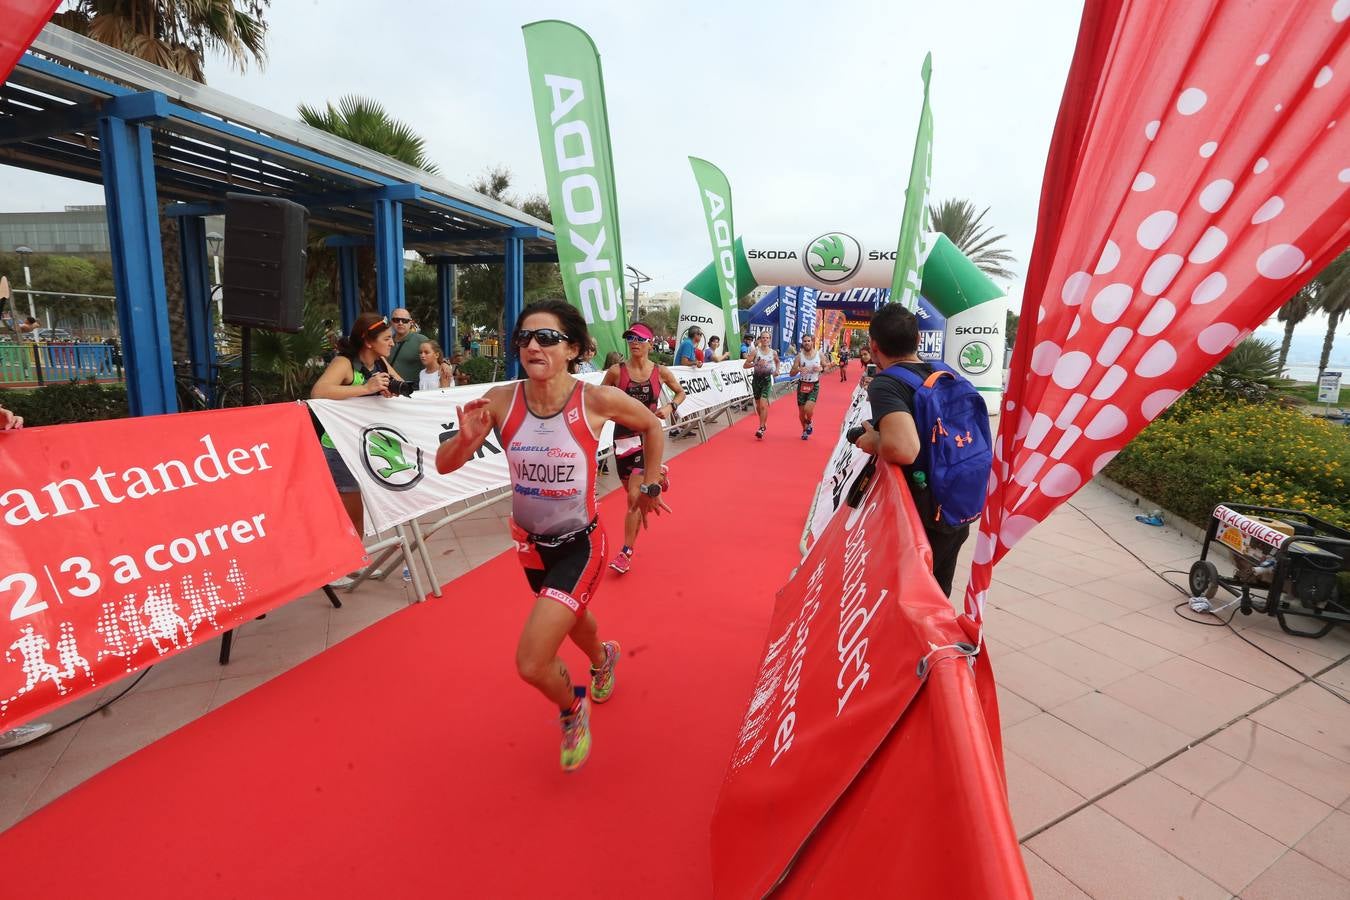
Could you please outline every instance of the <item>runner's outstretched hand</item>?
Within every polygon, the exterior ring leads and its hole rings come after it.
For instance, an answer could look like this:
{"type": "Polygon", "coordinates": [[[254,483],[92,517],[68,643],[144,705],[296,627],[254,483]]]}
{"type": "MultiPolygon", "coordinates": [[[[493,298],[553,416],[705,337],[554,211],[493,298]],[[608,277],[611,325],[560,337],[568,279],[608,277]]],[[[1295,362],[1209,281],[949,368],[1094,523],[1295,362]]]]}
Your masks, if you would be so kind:
{"type": "Polygon", "coordinates": [[[663,498],[659,496],[655,497],[639,494],[636,500],[631,503],[629,507],[639,511],[641,527],[648,528],[647,514],[652,513],[658,515],[662,512],[672,512],[671,508],[667,505],[663,498]]]}
{"type": "Polygon", "coordinates": [[[490,400],[485,396],[471,401],[457,408],[461,439],[470,442],[470,446],[476,446],[478,442],[489,433],[492,427],[492,418],[488,408],[490,400]]]}

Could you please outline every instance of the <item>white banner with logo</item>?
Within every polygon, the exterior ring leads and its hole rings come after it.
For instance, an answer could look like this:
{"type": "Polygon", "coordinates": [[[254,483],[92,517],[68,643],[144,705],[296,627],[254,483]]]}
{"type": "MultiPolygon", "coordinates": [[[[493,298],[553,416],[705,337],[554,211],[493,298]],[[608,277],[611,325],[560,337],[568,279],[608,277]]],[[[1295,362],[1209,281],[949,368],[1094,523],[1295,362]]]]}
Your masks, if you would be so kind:
{"type": "Polygon", "coordinates": [[[848,430],[872,418],[866,390],[859,386],[854,391],[835,446],[828,461],[811,506],[803,539],[803,549],[807,548],[818,539],[843,504],[849,487],[872,457],[847,442],[846,435],[848,430]]]}
{"type": "MultiPolygon", "coordinates": [[[[447,476],[435,470],[435,454],[441,443],[458,433],[457,408],[485,394],[492,384],[483,384],[416,392],[410,397],[366,397],[343,400],[313,400],[307,401],[360,486],[365,510],[365,532],[368,536],[511,483],[506,459],[495,433],[490,433],[474,459],[447,476]]],[[[597,385],[603,377],[603,372],[581,376],[581,380],[597,385]]],[[[606,426],[600,447],[608,447],[612,440],[612,426],[606,426]]]]}

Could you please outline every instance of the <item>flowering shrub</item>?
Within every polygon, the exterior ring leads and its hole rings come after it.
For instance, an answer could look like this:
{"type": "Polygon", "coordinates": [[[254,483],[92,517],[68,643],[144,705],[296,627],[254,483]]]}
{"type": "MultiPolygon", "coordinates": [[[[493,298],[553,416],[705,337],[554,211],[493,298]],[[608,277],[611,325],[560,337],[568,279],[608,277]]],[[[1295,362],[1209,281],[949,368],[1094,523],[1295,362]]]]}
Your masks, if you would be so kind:
{"type": "Polygon", "coordinates": [[[1243,503],[1302,511],[1343,527],[1350,526],[1350,427],[1309,417],[1297,409],[1273,403],[1256,403],[1222,398],[1211,392],[1188,392],[1171,409],[1137,436],[1106,468],[1107,476],[1202,527],[1218,503],[1243,503]]]}

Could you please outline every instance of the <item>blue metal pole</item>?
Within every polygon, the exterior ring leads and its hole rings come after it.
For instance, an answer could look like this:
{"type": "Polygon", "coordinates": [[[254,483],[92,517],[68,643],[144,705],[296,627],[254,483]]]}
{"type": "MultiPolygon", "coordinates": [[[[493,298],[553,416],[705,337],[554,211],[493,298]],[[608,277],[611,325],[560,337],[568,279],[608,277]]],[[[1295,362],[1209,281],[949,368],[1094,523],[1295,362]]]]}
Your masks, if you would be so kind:
{"type": "Polygon", "coordinates": [[[356,247],[340,247],[338,251],[340,298],[340,313],[343,335],[349,334],[360,311],[359,286],[357,251],[356,247]]]}
{"type": "Polygon", "coordinates": [[[436,267],[437,281],[437,290],[440,325],[439,334],[441,350],[448,360],[456,351],[457,331],[453,313],[453,303],[456,275],[456,268],[453,264],[438,263],[436,267]]]}
{"type": "Polygon", "coordinates": [[[504,300],[505,304],[504,325],[504,333],[500,337],[500,348],[506,359],[506,379],[516,379],[521,376],[518,357],[511,346],[511,337],[514,333],[523,307],[524,283],[524,241],[516,237],[507,237],[505,241],[505,258],[504,275],[505,281],[504,300]]]}
{"type": "Polygon", "coordinates": [[[180,232],[180,258],[184,289],[185,311],[191,367],[194,378],[207,387],[208,396],[214,396],[214,391],[209,387],[211,380],[211,368],[215,362],[213,331],[214,321],[206,236],[205,220],[200,217],[181,217],[178,221],[180,232]]]}
{"type": "Polygon", "coordinates": [[[404,245],[403,234],[402,203],[385,199],[374,201],[377,295],[380,312],[387,317],[397,308],[405,307],[405,290],[403,261],[404,245]]]}
{"type": "Polygon", "coordinates": [[[99,119],[101,162],[106,201],[117,308],[126,370],[129,407],[132,417],[177,411],[171,349],[150,128],[107,115],[99,119]]]}

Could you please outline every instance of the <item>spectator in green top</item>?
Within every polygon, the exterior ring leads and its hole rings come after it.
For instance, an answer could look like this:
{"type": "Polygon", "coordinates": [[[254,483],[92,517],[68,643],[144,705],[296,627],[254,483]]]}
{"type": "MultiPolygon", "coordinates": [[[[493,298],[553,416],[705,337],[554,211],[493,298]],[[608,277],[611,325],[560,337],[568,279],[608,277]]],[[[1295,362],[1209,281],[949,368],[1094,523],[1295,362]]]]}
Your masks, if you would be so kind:
{"type": "Polygon", "coordinates": [[[415,321],[406,308],[394,309],[389,319],[393,327],[393,349],[386,360],[400,377],[406,377],[405,373],[414,373],[421,368],[420,355],[420,345],[430,339],[426,335],[414,330],[415,321]]]}

